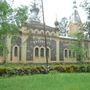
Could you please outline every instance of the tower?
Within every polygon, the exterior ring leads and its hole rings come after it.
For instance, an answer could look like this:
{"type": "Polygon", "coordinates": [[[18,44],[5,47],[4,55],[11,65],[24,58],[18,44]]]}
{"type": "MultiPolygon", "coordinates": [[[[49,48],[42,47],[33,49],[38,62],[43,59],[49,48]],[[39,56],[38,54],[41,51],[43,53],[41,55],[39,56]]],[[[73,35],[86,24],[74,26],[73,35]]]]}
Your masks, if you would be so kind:
{"type": "Polygon", "coordinates": [[[74,0],[73,3],[73,12],[70,18],[69,23],[69,27],[68,25],[69,29],[69,36],[73,36],[73,34],[77,32],[80,28],[81,24],[82,24],[81,19],[78,12],[76,2],[76,0],[74,0]]]}
{"type": "Polygon", "coordinates": [[[36,0],[34,0],[34,1],[31,6],[30,13],[31,11],[30,18],[30,23],[31,21],[40,22],[38,15],[39,14],[39,10],[38,6],[37,8],[38,4],[36,4],[36,0]]]}

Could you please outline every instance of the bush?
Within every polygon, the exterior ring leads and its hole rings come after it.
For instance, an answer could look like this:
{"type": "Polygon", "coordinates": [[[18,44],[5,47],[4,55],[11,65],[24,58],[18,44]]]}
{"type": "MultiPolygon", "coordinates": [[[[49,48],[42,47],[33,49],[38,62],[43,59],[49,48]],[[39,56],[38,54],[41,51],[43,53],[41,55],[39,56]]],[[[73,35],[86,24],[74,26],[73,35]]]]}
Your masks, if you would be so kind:
{"type": "Polygon", "coordinates": [[[66,67],[66,72],[74,72],[74,70],[73,66],[69,66],[71,67],[66,67]]]}
{"type": "Polygon", "coordinates": [[[49,67],[42,65],[40,71],[40,73],[45,74],[49,73],[49,67]]]}
{"type": "Polygon", "coordinates": [[[90,72],[90,67],[83,66],[73,65],[60,65],[62,66],[58,65],[54,67],[50,70],[56,70],[58,72],[66,72],[70,73],[75,72],[90,72]]]}
{"type": "Polygon", "coordinates": [[[66,72],[72,72],[70,73],[74,72],[78,72],[78,66],[70,66],[66,67],[66,72]]]}
{"type": "Polygon", "coordinates": [[[16,69],[8,69],[7,72],[7,76],[11,76],[16,75],[16,69]]]}
{"type": "Polygon", "coordinates": [[[87,66],[87,72],[90,72],[90,66],[87,66]]]}
{"type": "Polygon", "coordinates": [[[47,74],[49,72],[47,66],[46,68],[43,64],[42,66],[32,68],[31,70],[31,74],[47,74]]]}
{"type": "Polygon", "coordinates": [[[10,69],[3,68],[1,69],[0,70],[0,76],[7,76],[20,75],[26,75],[31,74],[31,72],[30,68],[24,68],[14,69],[16,68],[10,69]]]}
{"type": "Polygon", "coordinates": [[[66,72],[66,68],[61,66],[58,66],[54,67],[54,71],[55,70],[59,72],[66,72]]]}
{"type": "Polygon", "coordinates": [[[16,75],[27,75],[31,74],[31,72],[30,68],[18,68],[20,69],[16,69],[15,72],[16,75]]]}
{"type": "Polygon", "coordinates": [[[79,68],[79,72],[87,72],[87,68],[84,66],[80,66],[79,68]]]}
{"type": "Polygon", "coordinates": [[[0,68],[0,76],[3,76],[7,73],[7,69],[5,68],[0,68]]]}
{"type": "Polygon", "coordinates": [[[31,70],[31,74],[40,74],[40,72],[39,68],[32,68],[31,70]]]}
{"type": "Polygon", "coordinates": [[[82,65],[68,64],[53,64],[55,65],[51,65],[51,67],[48,67],[44,65],[40,66],[42,65],[36,65],[38,66],[32,65],[32,67],[28,66],[29,67],[22,66],[24,67],[20,67],[20,66],[16,68],[17,67],[10,67],[10,66],[8,67],[4,66],[6,67],[1,67],[0,70],[0,76],[9,76],[18,75],[22,75],[37,74],[45,74],[49,73],[49,71],[53,73],[56,72],[54,73],[59,72],[66,72],[70,73],[77,72],[90,72],[90,65],[82,64],[82,65]]]}

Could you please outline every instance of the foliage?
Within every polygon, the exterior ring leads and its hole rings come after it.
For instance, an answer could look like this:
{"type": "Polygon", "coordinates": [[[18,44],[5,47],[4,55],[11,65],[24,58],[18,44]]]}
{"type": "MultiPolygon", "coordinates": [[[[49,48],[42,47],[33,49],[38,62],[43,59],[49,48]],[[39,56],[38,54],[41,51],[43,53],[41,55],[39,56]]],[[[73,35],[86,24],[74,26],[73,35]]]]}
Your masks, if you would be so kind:
{"type": "Polygon", "coordinates": [[[89,72],[90,69],[88,65],[80,65],[82,66],[78,65],[71,65],[73,64],[69,65],[65,66],[67,65],[59,65],[54,67],[52,71],[54,70],[58,72],[60,72],[63,73],[61,72],[67,73],[80,72],[89,72]]]}
{"type": "Polygon", "coordinates": [[[79,62],[83,62],[81,61],[85,60],[86,56],[86,47],[84,45],[85,38],[83,33],[80,29],[78,32],[74,34],[74,36],[76,39],[76,41],[70,44],[69,48],[72,50],[76,53],[76,57],[79,62]]]}
{"type": "Polygon", "coordinates": [[[70,45],[70,49],[74,51],[76,54],[77,61],[82,62],[86,59],[86,48],[80,45],[79,47],[78,43],[75,43],[70,45]]]}
{"type": "Polygon", "coordinates": [[[23,76],[21,75],[30,75],[41,74],[45,74],[52,73],[52,71],[54,75],[54,71],[56,74],[56,72],[61,73],[77,73],[86,72],[90,72],[90,65],[88,64],[80,64],[82,65],[76,64],[69,64],[65,65],[67,64],[61,64],[63,65],[59,64],[57,65],[51,65],[49,71],[48,68],[46,66],[36,65],[30,66],[32,65],[12,65],[14,66],[10,65],[1,65],[0,70],[0,76],[5,77],[14,76],[19,75],[23,76]]]}
{"type": "Polygon", "coordinates": [[[89,0],[83,0],[83,2],[81,2],[80,6],[82,7],[87,11],[88,11],[88,7],[90,7],[89,4],[90,4],[89,0]]]}
{"type": "Polygon", "coordinates": [[[59,23],[60,35],[66,36],[67,32],[67,27],[68,21],[66,17],[63,17],[59,23]]]}
{"type": "Polygon", "coordinates": [[[0,76],[7,76],[20,75],[27,75],[32,74],[30,75],[37,74],[45,74],[49,73],[49,71],[46,66],[40,66],[42,65],[38,66],[32,65],[34,66],[26,65],[14,65],[16,66],[12,65],[7,65],[3,64],[5,65],[1,65],[0,70],[0,76]]]}
{"type": "Polygon", "coordinates": [[[5,1],[7,0],[0,0],[0,53],[2,54],[3,53],[5,57],[7,53],[5,52],[9,52],[7,50],[7,44],[6,46],[7,40],[7,36],[11,34],[14,34],[19,33],[19,29],[22,25],[23,24],[26,22],[27,18],[27,7],[23,6],[19,7],[16,9],[12,9],[12,7],[5,1]]]}
{"type": "Polygon", "coordinates": [[[23,6],[19,7],[19,8],[14,11],[16,11],[16,15],[15,18],[17,26],[19,27],[24,24],[27,19],[27,9],[29,9],[25,6],[23,6]]]}
{"type": "Polygon", "coordinates": [[[87,15],[87,20],[85,24],[84,25],[84,29],[86,32],[86,38],[90,39],[90,4],[89,0],[83,0],[83,2],[81,2],[81,7],[86,11],[87,15]]]}

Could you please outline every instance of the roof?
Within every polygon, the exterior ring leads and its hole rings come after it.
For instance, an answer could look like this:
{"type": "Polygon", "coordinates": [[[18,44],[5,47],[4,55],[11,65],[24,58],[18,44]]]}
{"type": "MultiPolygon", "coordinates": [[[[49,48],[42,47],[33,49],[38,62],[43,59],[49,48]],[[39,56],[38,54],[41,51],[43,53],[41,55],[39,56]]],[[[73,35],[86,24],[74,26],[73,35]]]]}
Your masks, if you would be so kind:
{"type": "MultiPolygon", "coordinates": [[[[41,30],[44,30],[44,27],[43,23],[37,22],[35,21],[31,21],[33,22],[25,23],[24,27],[25,26],[27,26],[29,28],[41,30]]],[[[57,29],[56,28],[48,26],[49,25],[45,25],[45,29],[49,31],[53,31],[51,30],[56,31],[57,29]]]]}

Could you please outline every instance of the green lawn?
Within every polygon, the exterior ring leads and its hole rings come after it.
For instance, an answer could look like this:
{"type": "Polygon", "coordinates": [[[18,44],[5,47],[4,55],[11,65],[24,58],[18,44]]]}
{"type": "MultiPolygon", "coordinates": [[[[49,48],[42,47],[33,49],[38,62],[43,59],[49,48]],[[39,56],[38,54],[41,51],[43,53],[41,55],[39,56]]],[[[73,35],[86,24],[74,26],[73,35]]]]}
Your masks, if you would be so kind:
{"type": "Polygon", "coordinates": [[[37,75],[23,76],[15,76],[7,78],[8,77],[3,78],[5,77],[2,78],[1,76],[0,81],[0,90],[90,90],[90,73],[70,73],[72,74],[68,73],[54,73],[56,74],[52,73],[53,74],[49,73],[51,74],[41,75],[42,74],[37,75]]]}

